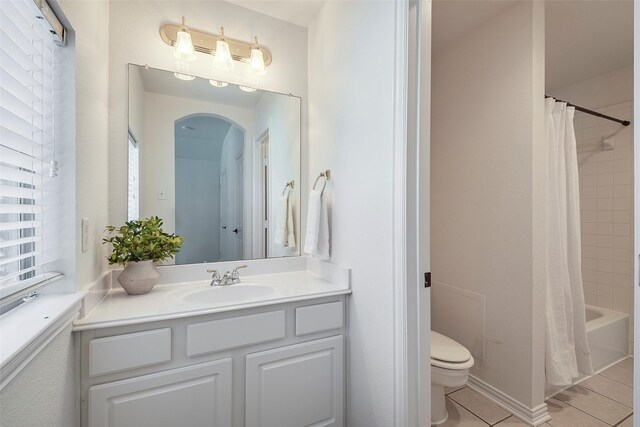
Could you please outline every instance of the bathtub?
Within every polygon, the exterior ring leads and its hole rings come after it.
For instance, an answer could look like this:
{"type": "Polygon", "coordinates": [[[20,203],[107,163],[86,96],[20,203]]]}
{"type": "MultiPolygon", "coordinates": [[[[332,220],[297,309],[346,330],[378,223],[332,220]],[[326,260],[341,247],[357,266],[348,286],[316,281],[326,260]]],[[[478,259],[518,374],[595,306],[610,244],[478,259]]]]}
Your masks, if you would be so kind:
{"type": "MultiPolygon", "coordinates": [[[[591,355],[594,374],[629,356],[629,315],[619,312],[593,306],[586,306],[587,334],[587,338],[591,355]]],[[[546,383],[545,388],[546,398],[550,398],[568,387],[554,386],[546,383]]],[[[574,380],[574,384],[581,382],[590,376],[582,375],[574,380]]]]}
{"type": "Polygon", "coordinates": [[[596,372],[628,356],[629,354],[629,315],[624,313],[593,306],[586,306],[587,334],[587,338],[591,354],[593,367],[594,371],[596,372]]]}

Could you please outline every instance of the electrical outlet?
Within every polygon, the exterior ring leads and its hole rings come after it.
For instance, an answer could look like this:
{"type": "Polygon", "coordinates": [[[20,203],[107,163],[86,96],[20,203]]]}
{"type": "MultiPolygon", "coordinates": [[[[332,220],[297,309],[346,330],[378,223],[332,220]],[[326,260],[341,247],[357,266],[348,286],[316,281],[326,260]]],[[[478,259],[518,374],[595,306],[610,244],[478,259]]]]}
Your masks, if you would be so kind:
{"type": "Polygon", "coordinates": [[[88,251],[89,249],[89,219],[87,218],[82,218],[81,222],[82,224],[82,252],[84,253],[88,251]]]}

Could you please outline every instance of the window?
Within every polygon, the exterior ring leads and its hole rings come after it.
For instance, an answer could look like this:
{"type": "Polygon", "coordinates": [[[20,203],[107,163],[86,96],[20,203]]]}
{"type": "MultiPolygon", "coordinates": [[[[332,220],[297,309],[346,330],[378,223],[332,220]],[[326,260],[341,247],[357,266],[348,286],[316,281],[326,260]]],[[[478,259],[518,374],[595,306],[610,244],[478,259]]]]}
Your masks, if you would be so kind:
{"type": "Polygon", "coordinates": [[[60,239],[58,223],[60,212],[58,174],[56,158],[56,121],[57,111],[56,72],[58,52],[64,39],[64,30],[46,4],[42,3],[43,10],[38,9],[33,0],[1,0],[0,5],[0,306],[11,304],[61,275],[57,273],[59,254],[58,248],[60,239]]]}
{"type": "Polygon", "coordinates": [[[129,132],[128,143],[128,220],[130,221],[139,219],[139,185],[140,187],[139,178],[139,151],[138,144],[129,132]]]}

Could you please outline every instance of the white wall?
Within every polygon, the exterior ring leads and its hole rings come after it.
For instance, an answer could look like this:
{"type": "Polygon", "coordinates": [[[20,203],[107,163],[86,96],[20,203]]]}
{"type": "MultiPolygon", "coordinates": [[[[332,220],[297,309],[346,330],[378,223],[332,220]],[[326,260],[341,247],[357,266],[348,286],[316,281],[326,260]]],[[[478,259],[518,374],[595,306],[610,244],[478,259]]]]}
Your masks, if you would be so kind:
{"type": "Polygon", "coordinates": [[[394,395],[392,253],[393,109],[394,62],[388,58],[393,58],[395,9],[392,1],[327,2],[309,28],[309,184],[303,188],[307,191],[321,170],[331,169],[331,178],[324,193],[329,204],[331,237],[331,262],[351,268],[353,295],[348,299],[347,404],[348,426],[393,426],[394,395]]]}
{"type": "Polygon", "coordinates": [[[577,82],[571,85],[560,88],[556,88],[548,90],[548,95],[591,109],[596,109],[632,100],[633,98],[633,67],[629,66],[583,81],[577,82]]]}
{"type": "Polygon", "coordinates": [[[271,203],[269,209],[269,217],[271,221],[269,229],[269,256],[274,257],[295,255],[299,253],[300,243],[300,231],[298,219],[300,218],[300,130],[299,119],[300,115],[299,100],[293,97],[288,97],[277,94],[264,92],[256,105],[254,127],[256,136],[262,135],[269,128],[269,150],[270,190],[269,199],[271,203]],[[294,224],[296,240],[296,246],[289,248],[274,244],[276,224],[278,216],[278,201],[282,195],[285,184],[291,180],[295,180],[294,189],[290,192],[289,201],[293,207],[294,224]]]}
{"type": "MultiPolygon", "coordinates": [[[[171,233],[175,232],[175,206],[176,200],[175,177],[175,158],[174,129],[175,121],[193,114],[211,114],[225,118],[232,121],[246,129],[245,137],[247,141],[251,141],[253,137],[252,125],[253,121],[253,112],[248,109],[233,107],[185,98],[174,97],[145,91],[145,133],[146,143],[139,146],[140,160],[140,187],[141,217],[145,218],[151,215],[157,215],[164,219],[164,228],[166,232],[171,233]],[[166,190],[167,200],[158,200],[157,193],[161,188],[166,190]]],[[[249,165],[245,169],[250,170],[249,165]]]]}
{"type": "Polygon", "coordinates": [[[544,3],[527,1],[518,3],[453,43],[433,58],[432,90],[431,173],[431,261],[433,278],[432,329],[450,336],[469,348],[476,359],[471,374],[531,408],[544,403],[544,324],[545,232],[546,158],[543,139],[544,51],[544,3]]]}
{"type": "MultiPolygon", "coordinates": [[[[108,223],[109,166],[107,161],[109,152],[108,105],[109,71],[109,2],[100,0],[94,1],[60,0],[60,6],[75,31],[76,75],[76,203],[76,278],[77,288],[83,288],[96,279],[106,268],[105,251],[102,244],[103,229],[108,223]],[[88,218],[90,222],[89,245],[87,252],[82,252],[81,218],[88,218]]],[[[123,179],[126,184],[127,167],[125,163],[123,179]]],[[[122,146],[126,153],[126,142],[122,146]]],[[[126,219],[126,197],[124,203],[126,219]]]]}
{"type": "MultiPolygon", "coordinates": [[[[256,34],[263,45],[269,48],[273,55],[273,63],[268,68],[268,73],[250,86],[282,93],[292,93],[302,97],[302,158],[306,163],[307,67],[307,29],[221,1],[210,2],[178,0],[154,2],[146,1],[115,1],[111,3],[108,13],[110,25],[105,37],[109,37],[109,66],[103,68],[109,70],[109,136],[110,142],[109,161],[109,222],[119,224],[126,220],[127,164],[126,137],[127,133],[127,63],[146,64],[155,68],[174,70],[175,64],[171,48],[162,41],[159,35],[159,29],[162,24],[170,22],[177,23],[183,15],[188,25],[198,29],[212,31],[224,25],[227,37],[249,40],[256,34]]],[[[192,66],[193,73],[200,76],[239,83],[247,83],[243,66],[239,64],[231,71],[222,71],[212,68],[211,57],[197,52],[198,59],[192,66]]],[[[104,57],[107,50],[102,49],[98,52],[104,57]]]]}
{"type": "Polygon", "coordinates": [[[3,427],[32,427],[36,426],[67,427],[75,426],[79,417],[79,410],[76,397],[80,394],[75,380],[76,370],[71,325],[64,329],[21,371],[19,375],[8,384],[0,393],[0,421],[3,427]]]}

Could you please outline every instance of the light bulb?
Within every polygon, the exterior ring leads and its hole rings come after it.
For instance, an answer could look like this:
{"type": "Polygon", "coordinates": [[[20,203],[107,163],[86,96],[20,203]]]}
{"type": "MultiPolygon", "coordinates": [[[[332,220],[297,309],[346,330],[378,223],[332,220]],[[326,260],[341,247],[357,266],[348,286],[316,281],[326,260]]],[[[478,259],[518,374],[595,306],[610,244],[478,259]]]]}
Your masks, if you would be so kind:
{"type": "Polygon", "coordinates": [[[184,24],[184,16],[182,19],[182,24],[177,32],[176,41],[174,45],[174,50],[173,54],[175,58],[182,61],[191,62],[196,60],[195,52],[192,41],[191,36],[187,28],[184,24]]]}
{"type": "Polygon", "coordinates": [[[216,87],[221,88],[228,86],[228,83],[226,82],[214,80],[209,80],[209,82],[212,86],[216,87]]]}
{"type": "Polygon", "coordinates": [[[216,42],[216,47],[213,64],[216,68],[228,70],[233,69],[234,66],[230,51],[229,45],[226,40],[224,36],[224,30],[225,29],[221,28],[221,33],[219,38],[216,42]]]}
{"type": "Polygon", "coordinates": [[[248,92],[254,92],[258,89],[246,86],[239,85],[238,87],[243,91],[248,92]]]}
{"type": "Polygon", "coordinates": [[[255,37],[255,42],[251,49],[250,53],[248,69],[249,74],[260,76],[266,74],[266,66],[264,60],[264,56],[262,51],[258,43],[257,37],[255,37]]]}

